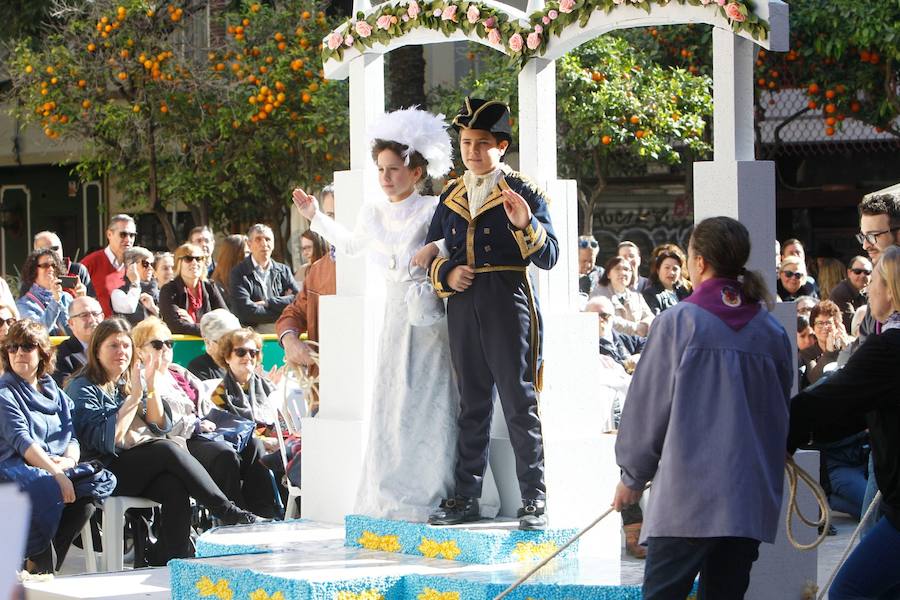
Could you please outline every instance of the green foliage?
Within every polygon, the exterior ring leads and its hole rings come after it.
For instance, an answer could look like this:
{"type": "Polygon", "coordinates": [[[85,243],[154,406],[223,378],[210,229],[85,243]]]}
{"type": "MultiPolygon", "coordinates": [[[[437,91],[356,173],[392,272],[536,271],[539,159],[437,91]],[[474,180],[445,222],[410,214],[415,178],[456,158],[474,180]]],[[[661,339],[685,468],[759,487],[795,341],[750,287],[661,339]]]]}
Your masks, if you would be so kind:
{"type": "Polygon", "coordinates": [[[36,50],[24,41],[17,44],[9,66],[20,119],[41,126],[50,139],[77,138],[86,149],[77,170],[86,179],[108,174],[132,207],[153,210],[167,229],[170,247],[177,243],[165,215],[167,206],[178,200],[196,208],[203,221],[211,214],[222,225],[238,226],[249,220],[281,223],[287,212],[290,186],[299,184],[313,189],[348,161],[345,155],[347,84],[324,81],[318,66],[319,40],[332,28],[313,0],[287,0],[274,7],[243,3],[239,12],[217,16],[226,20],[228,34],[211,48],[191,41],[190,15],[206,11],[205,1],[172,0],[150,5],[144,0],[97,0],[74,5],[64,12],[36,50]]]}
{"type": "MultiPolygon", "coordinates": [[[[592,206],[605,186],[611,155],[625,153],[640,161],[675,163],[681,161],[681,152],[686,148],[700,156],[711,149],[704,139],[707,118],[712,112],[711,81],[707,76],[693,75],[684,69],[664,67],[653,61],[651,56],[621,37],[603,36],[585,44],[557,62],[557,81],[558,139],[560,175],[575,179],[584,198],[586,214],[592,214],[592,206]]],[[[480,54],[479,67],[463,79],[458,87],[434,90],[430,106],[449,115],[457,113],[465,94],[506,101],[516,115],[517,97],[516,73],[505,66],[505,61],[499,54],[472,49],[480,54]]]]}

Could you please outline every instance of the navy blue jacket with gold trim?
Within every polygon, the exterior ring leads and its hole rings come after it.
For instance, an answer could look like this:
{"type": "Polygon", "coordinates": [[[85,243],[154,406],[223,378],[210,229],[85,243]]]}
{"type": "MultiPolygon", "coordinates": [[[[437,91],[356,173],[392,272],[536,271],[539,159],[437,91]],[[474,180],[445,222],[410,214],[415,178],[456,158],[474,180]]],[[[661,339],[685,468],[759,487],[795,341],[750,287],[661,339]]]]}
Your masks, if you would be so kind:
{"type": "Polygon", "coordinates": [[[542,191],[519,173],[504,168],[503,174],[480,208],[473,221],[469,208],[466,188],[462,176],[450,182],[442,193],[426,237],[426,243],[444,239],[450,257],[437,257],[432,263],[428,274],[439,296],[446,297],[455,293],[447,284],[447,276],[455,266],[467,265],[479,272],[498,270],[524,270],[530,262],[543,269],[552,269],[559,257],[559,248],[550,219],[547,199],[542,191]],[[503,196],[500,192],[505,189],[511,189],[521,195],[531,207],[532,221],[523,231],[512,226],[503,207],[503,196]]]}

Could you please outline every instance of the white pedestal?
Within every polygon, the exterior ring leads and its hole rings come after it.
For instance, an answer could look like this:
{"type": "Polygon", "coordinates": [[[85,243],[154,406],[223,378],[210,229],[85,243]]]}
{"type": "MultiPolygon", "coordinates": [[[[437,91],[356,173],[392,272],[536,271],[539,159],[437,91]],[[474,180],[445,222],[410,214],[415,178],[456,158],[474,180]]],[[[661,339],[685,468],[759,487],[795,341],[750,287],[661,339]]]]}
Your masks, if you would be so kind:
{"type": "Polygon", "coordinates": [[[361,420],[338,420],[315,417],[302,419],[303,439],[302,460],[302,500],[301,517],[323,522],[342,523],[345,515],[352,514],[368,431],[361,420]]]}

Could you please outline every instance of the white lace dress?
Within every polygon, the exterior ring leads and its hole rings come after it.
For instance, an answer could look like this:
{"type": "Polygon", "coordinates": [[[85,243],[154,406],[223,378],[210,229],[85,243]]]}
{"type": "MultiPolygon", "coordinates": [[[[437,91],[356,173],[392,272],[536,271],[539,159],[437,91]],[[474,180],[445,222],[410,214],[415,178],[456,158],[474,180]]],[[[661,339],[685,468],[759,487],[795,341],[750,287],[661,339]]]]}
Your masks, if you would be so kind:
{"type": "MultiPolygon", "coordinates": [[[[403,201],[391,203],[386,198],[363,205],[354,230],[350,231],[319,211],[313,220],[310,229],[320,234],[336,247],[338,253],[353,256],[363,254],[385,279],[385,306],[371,412],[369,437],[354,511],[368,516],[424,522],[441,500],[454,492],[459,396],[451,365],[446,318],[429,327],[414,327],[409,324],[405,295],[411,281],[408,266],[415,252],[422,246],[439,198],[414,193],[403,201]]],[[[481,514],[493,518],[499,510],[499,496],[490,474],[486,473],[481,514]]]]}

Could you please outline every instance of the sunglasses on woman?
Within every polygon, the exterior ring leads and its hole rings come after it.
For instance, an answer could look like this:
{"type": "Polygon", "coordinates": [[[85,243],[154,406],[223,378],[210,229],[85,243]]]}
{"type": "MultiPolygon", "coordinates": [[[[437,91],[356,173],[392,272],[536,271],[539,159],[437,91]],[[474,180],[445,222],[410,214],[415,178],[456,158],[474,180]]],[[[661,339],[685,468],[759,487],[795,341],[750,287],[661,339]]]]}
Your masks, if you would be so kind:
{"type": "Polygon", "coordinates": [[[594,240],[578,240],[578,247],[581,249],[591,248],[593,249],[598,248],[598,242],[594,240]]]}
{"type": "Polygon", "coordinates": [[[205,257],[201,256],[198,256],[189,255],[182,257],[181,261],[190,262],[201,262],[205,260],[205,257]]]}
{"type": "Polygon", "coordinates": [[[0,318],[0,328],[4,325],[10,327],[15,323],[17,322],[17,319],[13,317],[9,317],[11,318],[4,319],[0,318]]]}
{"type": "Polygon", "coordinates": [[[783,273],[787,278],[794,278],[798,280],[802,279],[805,275],[805,273],[790,271],[792,270],[784,270],[783,273]]]}
{"type": "Polygon", "coordinates": [[[243,358],[249,354],[251,358],[256,358],[260,354],[260,350],[241,347],[233,349],[233,353],[238,357],[243,358]]]}
{"type": "Polygon", "coordinates": [[[162,350],[164,346],[170,349],[173,348],[173,342],[170,338],[169,340],[152,340],[146,343],[149,345],[155,350],[158,351],[162,350]]]}
{"type": "Polygon", "coordinates": [[[21,349],[24,353],[29,353],[33,351],[37,348],[37,345],[33,343],[26,343],[18,344],[14,343],[7,346],[7,352],[10,354],[15,354],[21,349]]]}

